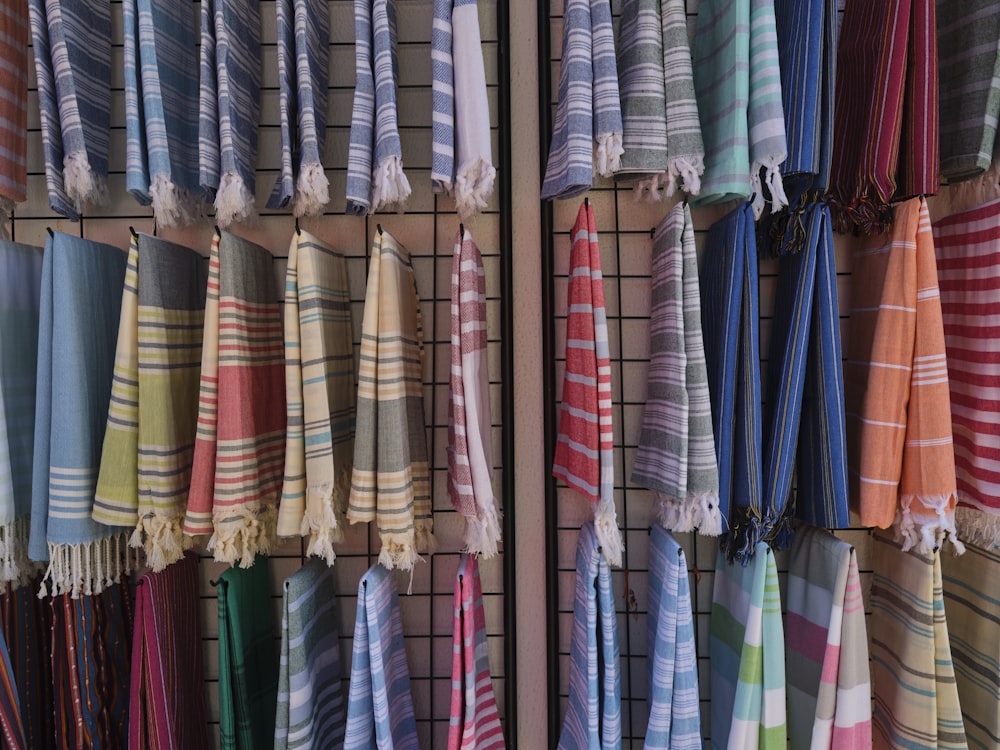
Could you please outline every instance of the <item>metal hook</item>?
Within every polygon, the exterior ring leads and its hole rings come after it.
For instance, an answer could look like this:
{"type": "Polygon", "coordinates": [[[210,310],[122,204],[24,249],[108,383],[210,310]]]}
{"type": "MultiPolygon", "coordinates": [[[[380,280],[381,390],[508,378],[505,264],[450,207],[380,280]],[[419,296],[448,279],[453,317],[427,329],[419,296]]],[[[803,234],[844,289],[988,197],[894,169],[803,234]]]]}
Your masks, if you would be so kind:
{"type": "Polygon", "coordinates": [[[129,231],[131,235],[132,239],[138,241],[139,237],[136,231],[133,226],[129,225],[129,231]]]}
{"type": "Polygon", "coordinates": [[[46,229],[50,237],[50,238],[54,238],[54,232],[52,228],[50,227],[46,227],[46,229]]]}
{"type": "Polygon", "coordinates": [[[295,217],[295,231],[297,236],[301,237],[301,230],[299,221],[299,217],[295,217]]]}
{"type": "Polygon", "coordinates": [[[383,235],[383,229],[380,223],[376,225],[378,233],[380,236],[383,235]]]}
{"type": "Polygon", "coordinates": [[[464,223],[460,223],[460,239],[464,239],[465,230],[464,225],[464,223]]]}

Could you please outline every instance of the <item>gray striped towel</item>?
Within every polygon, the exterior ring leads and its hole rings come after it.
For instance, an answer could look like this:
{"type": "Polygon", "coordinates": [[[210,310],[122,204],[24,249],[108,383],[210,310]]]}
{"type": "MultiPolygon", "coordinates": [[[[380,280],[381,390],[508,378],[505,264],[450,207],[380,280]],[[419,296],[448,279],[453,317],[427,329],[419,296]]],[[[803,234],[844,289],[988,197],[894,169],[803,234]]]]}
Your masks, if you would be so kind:
{"type": "Polygon", "coordinates": [[[201,23],[199,119],[199,181],[215,204],[217,224],[223,228],[255,218],[256,213],[254,194],[258,139],[258,122],[260,107],[261,64],[259,3],[252,0],[204,0],[201,4],[201,23]]]}
{"type": "Polygon", "coordinates": [[[0,232],[6,232],[6,223],[16,203],[26,200],[27,180],[28,48],[30,36],[27,4],[22,0],[1,0],[0,5],[0,63],[5,71],[0,80],[0,232]]]}
{"type": "Polygon", "coordinates": [[[281,128],[281,170],[267,205],[271,210],[291,206],[295,217],[319,215],[329,201],[329,184],[322,162],[325,145],[329,75],[329,4],[324,0],[278,0],[276,4],[280,118],[281,128]]]}
{"type": "Polygon", "coordinates": [[[620,168],[622,153],[622,122],[610,0],[567,0],[564,11],[562,57],[560,68],[559,99],[541,197],[545,199],[568,199],[586,192],[592,185],[595,166],[600,177],[609,177],[620,168]]]}
{"type": "Polygon", "coordinates": [[[111,26],[110,3],[100,0],[29,0],[29,6],[41,121],[47,188],[51,209],[74,222],[89,204],[102,205],[107,203],[108,154],[110,137],[111,75],[111,26]]]}

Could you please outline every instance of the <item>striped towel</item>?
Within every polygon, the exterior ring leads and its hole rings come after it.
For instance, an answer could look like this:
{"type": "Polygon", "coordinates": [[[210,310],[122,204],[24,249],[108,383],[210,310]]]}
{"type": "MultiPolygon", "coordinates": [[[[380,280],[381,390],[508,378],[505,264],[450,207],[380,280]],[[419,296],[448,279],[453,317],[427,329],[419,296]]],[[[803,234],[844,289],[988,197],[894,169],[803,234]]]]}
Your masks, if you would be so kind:
{"type": "Polygon", "coordinates": [[[219,718],[222,750],[273,747],[278,678],[278,660],[275,653],[271,613],[268,557],[260,556],[248,569],[232,567],[223,572],[218,582],[219,676],[219,718]]]}
{"type": "Polygon", "coordinates": [[[198,171],[198,121],[190,115],[198,108],[198,61],[193,53],[197,42],[196,17],[189,6],[169,0],[123,0],[126,140],[126,188],[141,205],[152,205],[157,224],[164,227],[182,227],[193,223],[199,215],[201,196],[198,171]]]}
{"type": "Polygon", "coordinates": [[[463,554],[460,561],[454,587],[454,624],[451,703],[448,743],[448,750],[502,750],[506,747],[491,680],[487,634],[478,560],[475,555],[463,554]]]}
{"type": "Polygon", "coordinates": [[[204,319],[206,276],[203,258],[192,250],[149,235],[133,235],[128,261],[110,403],[93,513],[94,520],[105,525],[135,527],[131,546],[144,548],[148,565],[156,572],[183,558],[185,542],[181,527],[187,501],[196,431],[198,386],[204,319]]]}
{"type": "Polygon", "coordinates": [[[56,232],[48,238],[43,259],[39,326],[29,556],[34,560],[49,561],[41,595],[54,594],[97,594],[129,572],[126,529],[104,527],[91,519],[111,389],[115,346],[126,267],[126,254],[115,247],[56,232]]]}
{"type": "Polygon", "coordinates": [[[15,589],[8,589],[0,595],[0,623],[12,662],[14,681],[18,688],[19,709],[27,746],[33,750],[56,750],[52,698],[51,625],[52,615],[51,600],[41,600],[35,595],[38,579],[34,580],[35,585],[23,585],[15,589]]]}
{"type": "Polygon", "coordinates": [[[376,746],[393,750],[415,750],[419,748],[396,584],[393,575],[379,563],[365,573],[360,582],[354,634],[349,699],[344,750],[367,750],[376,746]]]}
{"type": "Polygon", "coordinates": [[[0,82],[0,223],[6,232],[6,223],[16,203],[24,202],[27,192],[28,49],[30,34],[27,6],[24,0],[3,0],[0,4],[0,57],[5,73],[0,82]]]}
{"type": "Polygon", "coordinates": [[[566,327],[566,362],[553,474],[592,502],[599,543],[610,565],[621,566],[624,544],[618,527],[614,499],[614,472],[611,370],[601,261],[594,207],[586,200],[579,211],[572,235],[566,327]]]}
{"type": "Polygon", "coordinates": [[[853,547],[820,528],[806,526],[798,530],[791,552],[786,596],[787,606],[786,625],[788,633],[786,663],[788,729],[792,747],[838,750],[867,750],[872,747],[870,686],[867,633],[856,554],[853,547]]]}
{"type": "Polygon", "coordinates": [[[576,553],[576,578],[569,672],[569,698],[558,745],[559,750],[582,750],[587,747],[602,750],[617,750],[622,747],[621,686],[617,625],[610,567],[601,548],[594,522],[588,521],[580,529],[576,553]]]}
{"type": "Polygon", "coordinates": [[[722,532],[722,517],[719,507],[719,479],[702,331],[701,310],[694,231],[690,211],[686,204],[677,204],[658,226],[653,243],[650,355],[647,398],[631,481],[656,492],[656,513],[661,523],[672,531],[687,532],[697,528],[702,534],[716,536],[722,532]]]}
{"type": "Polygon", "coordinates": [[[319,559],[312,559],[284,582],[281,645],[274,750],[288,750],[292,748],[307,748],[315,750],[334,750],[342,747],[345,728],[345,705],[341,681],[341,668],[339,620],[333,571],[319,559]]]}
{"type": "Polygon", "coordinates": [[[956,681],[969,747],[978,750],[1000,747],[1000,712],[996,709],[1000,701],[1000,593],[1000,555],[971,545],[964,556],[945,555],[941,557],[944,603],[956,681]]]}
{"type": "Polygon", "coordinates": [[[686,557],[683,550],[670,533],[654,523],[649,548],[649,622],[647,632],[647,667],[649,683],[649,715],[644,750],[702,750],[697,658],[686,557]]]}
{"type": "Polygon", "coordinates": [[[434,542],[429,463],[423,401],[423,337],[419,301],[409,252],[386,231],[375,235],[371,254],[363,323],[358,383],[357,422],[352,478],[347,517],[351,523],[378,521],[382,546],[379,561],[388,569],[411,570],[420,558],[417,551],[431,551],[434,542]]]}
{"type": "Polygon", "coordinates": [[[276,2],[280,121],[281,127],[281,170],[267,205],[271,210],[291,206],[295,217],[320,215],[329,200],[329,183],[321,160],[325,150],[329,77],[329,4],[324,0],[280,0],[276,2]]]}
{"type": "Polygon", "coordinates": [[[0,632],[0,732],[3,738],[4,746],[13,750],[25,750],[29,747],[26,743],[24,724],[21,714],[21,703],[9,650],[6,641],[0,632]]]}
{"type": "Polygon", "coordinates": [[[912,750],[939,748],[966,748],[967,744],[951,652],[943,598],[940,553],[925,554],[917,550],[906,552],[885,531],[874,535],[870,633],[873,691],[873,738],[876,746],[912,750]]]}
{"type": "Polygon", "coordinates": [[[398,77],[396,0],[354,0],[355,28],[356,78],[349,147],[346,184],[347,214],[362,215],[404,204],[412,190],[403,171],[402,147],[399,133],[396,90],[398,77]]]}
{"type": "Polygon", "coordinates": [[[183,531],[190,536],[213,534],[207,545],[217,561],[249,567],[258,551],[266,554],[274,542],[278,500],[282,483],[285,434],[284,376],[281,321],[272,268],[272,256],[266,249],[226,232],[215,233],[210,256],[200,383],[199,406],[190,489],[183,531]],[[254,409],[245,409],[247,403],[255,403],[254,409]]]}
{"type": "Polygon", "coordinates": [[[290,245],[285,286],[284,310],[285,382],[288,429],[285,446],[284,482],[277,519],[278,536],[310,536],[305,553],[322,557],[331,565],[336,557],[332,542],[343,540],[343,517],[347,500],[354,449],[355,399],[353,346],[347,266],[343,255],[306,232],[295,232],[290,245]]]}
{"type": "Polygon", "coordinates": [[[136,587],[135,626],[132,648],[128,747],[132,750],[183,748],[211,748],[207,722],[199,609],[195,605],[199,595],[198,555],[188,552],[179,563],[162,572],[146,574],[139,579],[136,587]]]}
{"type": "Polygon", "coordinates": [[[885,528],[894,524],[904,539],[904,551],[913,547],[927,555],[948,537],[959,551],[963,548],[955,533],[956,480],[946,354],[932,232],[926,202],[920,198],[897,205],[891,232],[859,241],[854,251],[850,346],[844,371],[846,392],[851,502],[864,525],[885,528]]]}
{"type": "Polygon", "coordinates": [[[786,748],[785,651],[777,573],[773,553],[766,543],[759,542],[748,565],[728,563],[721,549],[716,562],[710,634],[711,698],[711,747],[745,750],[786,748]]]}
{"type": "Polygon", "coordinates": [[[456,237],[451,275],[451,364],[449,384],[448,488],[453,507],[465,517],[465,551],[489,559],[497,554],[501,533],[492,485],[493,459],[487,331],[485,272],[480,252],[468,230],[456,237]]]}
{"type": "Polygon", "coordinates": [[[227,228],[234,223],[253,220],[256,215],[254,192],[257,155],[261,80],[260,18],[259,3],[248,0],[204,0],[201,4],[200,81],[198,126],[199,180],[210,200],[214,201],[217,225],[227,228]]]}
{"type": "Polygon", "coordinates": [[[560,68],[559,97],[541,197],[545,199],[568,199],[584,193],[592,186],[594,169],[602,177],[609,177],[620,168],[623,151],[622,138],[623,131],[610,0],[567,0],[564,7],[562,53],[560,68]]]}
{"type": "Polygon", "coordinates": [[[75,222],[88,205],[104,205],[109,201],[107,187],[111,97],[111,45],[112,29],[110,4],[99,0],[29,0],[29,7],[40,113],[47,189],[51,208],[57,213],[75,222]]]}
{"type": "Polygon", "coordinates": [[[951,413],[959,504],[956,510],[956,524],[961,538],[989,549],[1000,549],[1000,448],[997,415],[1000,411],[1000,361],[996,356],[996,343],[1000,328],[1000,201],[993,201],[975,209],[944,218],[934,228],[934,233],[951,398],[951,413]]]}
{"type": "Polygon", "coordinates": [[[924,197],[937,194],[940,182],[938,50],[936,14],[936,0],[911,0],[909,50],[907,63],[902,132],[897,169],[898,190],[894,196],[896,200],[920,196],[924,197]]]}

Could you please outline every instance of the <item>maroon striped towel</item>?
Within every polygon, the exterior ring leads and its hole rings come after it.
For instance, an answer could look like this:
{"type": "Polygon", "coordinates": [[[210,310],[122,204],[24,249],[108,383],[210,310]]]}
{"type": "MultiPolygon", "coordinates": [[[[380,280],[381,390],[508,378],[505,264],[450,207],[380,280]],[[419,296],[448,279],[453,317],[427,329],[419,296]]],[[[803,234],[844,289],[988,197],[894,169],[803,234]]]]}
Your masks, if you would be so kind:
{"type": "Polygon", "coordinates": [[[29,36],[28,6],[24,0],[3,0],[0,4],[0,60],[3,64],[4,74],[0,78],[0,232],[6,232],[6,222],[16,203],[26,200],[27,177],[28,50],[29,36]]]}

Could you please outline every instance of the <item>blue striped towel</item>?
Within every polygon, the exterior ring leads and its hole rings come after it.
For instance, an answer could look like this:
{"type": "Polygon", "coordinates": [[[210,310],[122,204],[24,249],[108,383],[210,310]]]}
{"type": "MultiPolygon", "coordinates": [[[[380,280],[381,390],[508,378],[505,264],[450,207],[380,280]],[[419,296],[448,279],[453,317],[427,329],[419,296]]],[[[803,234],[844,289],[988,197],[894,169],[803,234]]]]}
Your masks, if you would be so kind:
{"type": "Polygon", "coordinates": [[[344,750],[368,750],[376,746],[390,750],[419,750],[396,584],[392,573],[377,563],[365,573],[359,585],[356,621],[354,633],[351,678],[344,750]]]}
{"type": "Polygon", "coordinates": [[[559,750],[581,750],[593,748],[600,750],[619,750],[622,744],[621,703],[621,680],[616,616],[610,566],[600,548],[593,521],[588,521],[580,529],[576,555],[577,567],[569,674],[569,698],[558,746],[559,750]]]}
{"type": "Polygon", "coordinates": [[[51,208],[64,217],[76,221],[89,204],[102,205],[108,202],[107,176],[110,133],[111,81],[111,24],[110,3],[100,0],[29,0],[29,6],[41,121],[47,189],[51,208]]]}
{"type": "Polygon", "coordinates": [[[329,184],[322,162],[325,145],[329,75],[329,4],[324,0],[278,0],[276,4],[280,118],[281,126],[281,171],[267,204],[267,208],[276,209],[291,206],[295,217],[321,214],[329,199],[329,184]]]}
{"type": "Polygon", "coordinates": [[[258,140],[258,121],[260,109],[261,64],[259,3],[252,0],[203,0],[201,7],[200,86],[199,101],[199,181],[214,202],[217,224],[224,229],[237,222],[252,220],[256,214],[254,193],[258,140]]]}
{"type": "Polygon", "coordinates": [[[585,193],[592,185],[595,166],[600,177],[609,177],[620,168],[623,151],[622,142],[623,130],[611,12],[609,0],[567,0],[564,11],[562,53],[560,69],[559,99],[541,197],[567,199],[585,193]]]}
{"type": "Polygon", "coordinates": [[[198,107],[198,63],[193,53],[197,42],[196,16],[190,6],[170,0],[123,0],[126,139],[126,188],[141,205],[152,205],[157,224],[163,227],[184,227],[198,218],[201,192],[198,176],[198,123],[191,115],[198,107]]]}
{"type": "Polygon", "coordinates": [[[647,661],[650,708],[644,750],[699,750],[702,746],[699,701],[698,668],[686,557],[683,550],[670,533],[654,523],[649,548],[649,612],[647,661]]]}

